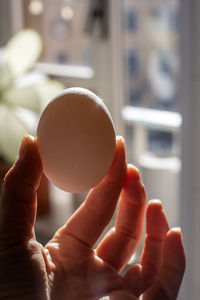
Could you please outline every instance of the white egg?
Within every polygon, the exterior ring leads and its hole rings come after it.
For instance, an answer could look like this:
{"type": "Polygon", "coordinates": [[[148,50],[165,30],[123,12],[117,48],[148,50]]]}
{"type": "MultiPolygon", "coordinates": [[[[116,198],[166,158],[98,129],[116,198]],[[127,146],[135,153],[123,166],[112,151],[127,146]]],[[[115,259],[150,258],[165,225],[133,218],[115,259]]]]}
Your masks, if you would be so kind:
{"type": "Polygon", "coordinates": [[[76,193],[86,191],[98,184],[103,178],[109,169],[113,160],[115,149],[115,129],[109,112],[102,100],[89,90],[81,88],[69,88],[59,94],[47,105],[40,118],[37,130],[37,140],[45,174],[50,181],[58,187],[66,191],[76,193]]]}

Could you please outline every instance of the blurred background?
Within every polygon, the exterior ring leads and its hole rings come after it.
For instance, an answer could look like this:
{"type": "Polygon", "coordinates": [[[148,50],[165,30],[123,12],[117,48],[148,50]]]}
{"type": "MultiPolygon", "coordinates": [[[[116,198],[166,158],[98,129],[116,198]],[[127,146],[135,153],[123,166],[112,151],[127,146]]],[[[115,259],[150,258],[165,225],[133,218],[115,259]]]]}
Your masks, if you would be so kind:
{"type": "MultiPolygon", "coordinates": [[[[1,182],[5,173],[16,158],[22,136],[27,132],[34,135],[38,120],[48,101],[62,89],[74,86],[80,86],[90,89],[102,97],[113,118],[117,133],[125,137],[127,148],[127,160],[139,168],[146,186],[148,199],[161,199],[169,220],[170,226],[182,226],[188,263],[179,299],[198,299],[200,292],[200,263],[199,259],[200,249],[200,239],[199,235],[200,225],[200,164],[199,160],[200,146],[199,130],[200,126],[199,116],[200,44],[199,40],[200,18],[200,5],[197,0],[188,1],[183,0],[81,0],[0,0],[0,172],[1,182]]],[[[44,176],[39,190],[36,232],[40,242],[45,243],[52,235],[56,229],[64,223],[83,201],[86,194],[70,194],[62,191],[50,184],[44,176]]],[[[140,248],[129,264],[138,260],[140,253],[140,248]]],[[[108,227],[113,226],[112,220],[108,227]]]]}

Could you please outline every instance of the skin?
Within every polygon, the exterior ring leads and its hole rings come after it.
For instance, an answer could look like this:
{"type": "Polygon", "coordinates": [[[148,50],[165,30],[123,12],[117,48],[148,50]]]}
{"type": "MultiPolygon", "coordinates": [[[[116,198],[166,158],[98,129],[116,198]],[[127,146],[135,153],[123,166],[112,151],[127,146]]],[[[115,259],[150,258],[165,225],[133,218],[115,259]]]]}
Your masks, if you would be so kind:
{"type": "Polygon", "coordinates": [[[86,200],[68,221],[57,231],[52,239],[44,247],[35,240],[34,227],[36,212],[37,195],[36,191],[38,187],[42,173],[42,165],[39,154],[36,140],[26,135],[23,140],[18,159],[5,177],[3,192],[0,204],[0,299],[49,300],[73,300],[77,299],[90,300],[99,299],[104,296],[110,296],[110,300],[119,300],[137,299],[140,294],[145,300],[176,299],[185,269],[185,259],[181,231],[175,228],[170,229],[160,201],[151,201],[146,205],[146,199],[145,190],[138,171],[135,167],[126,163],[124,142],[122,138],[117,139],[116,150],[113,164],[104,179],[94,188],[89,193],[86,200]],[[146,218],[146,236],[140,263],[131,267],[125,275],[121,276],[121,271],[137,248],[141,239],[144,225],[144,218],[146,218]],[[100,235],[112,216],[119,197],[119,204],[115,227],[110,230],[94,251],[93,247],[100,235]]]}

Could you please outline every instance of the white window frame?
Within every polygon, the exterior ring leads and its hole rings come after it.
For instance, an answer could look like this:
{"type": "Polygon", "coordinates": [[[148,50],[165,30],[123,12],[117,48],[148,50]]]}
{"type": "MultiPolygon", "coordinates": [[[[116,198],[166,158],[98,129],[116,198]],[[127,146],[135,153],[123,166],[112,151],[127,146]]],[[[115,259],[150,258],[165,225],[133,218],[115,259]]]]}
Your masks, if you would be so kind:
{"type": "Polygon", "coordinates": [[[186,251],[187,263],[186,273],[182,287],[181,299],[190,299],[194,300],[199,299],[200,291],[200,233],[200,161],[199,157],[200,149],[200,120],[199,116],[200,110],[200,27],[200,2],[197,0],[191,1],[181,0],[181,46],[180,44],[181,51],[182,63],[180,92],[181,106],[181,111],[183,119],[182,132],[182,161],[181,194],[181,217],[186,251]]]}

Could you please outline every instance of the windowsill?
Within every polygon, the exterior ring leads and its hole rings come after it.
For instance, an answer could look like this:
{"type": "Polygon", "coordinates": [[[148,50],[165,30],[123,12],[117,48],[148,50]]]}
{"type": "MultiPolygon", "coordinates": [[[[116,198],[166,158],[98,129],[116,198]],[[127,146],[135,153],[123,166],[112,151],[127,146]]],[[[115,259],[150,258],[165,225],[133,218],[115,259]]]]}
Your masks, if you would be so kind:
{"type": "Polygon", "coordinates": [[[77,78],[84,79],[92,79],[94,76],[94,71],[92,68],[85,66],[66,65],[53,63],[45,63],[39,62],[41,63],[37,63],[35,69],[38,71],[42,72],[44,74],[59,77],[77,78]]]}
{"type": "Polygon", "coordinates": [[[130,124],[134,125],[134,124],[149,128],[150,129],[163,130],[173,132],[175,132],[179,130],[181,126],[182,122],[182,118],[180,114],[176,112],[172,112],[160,110],[151,109],[147,108],[134,107],[130,106],[125,106],[122,111],[122,117],[126,124],[130,124]]]}

